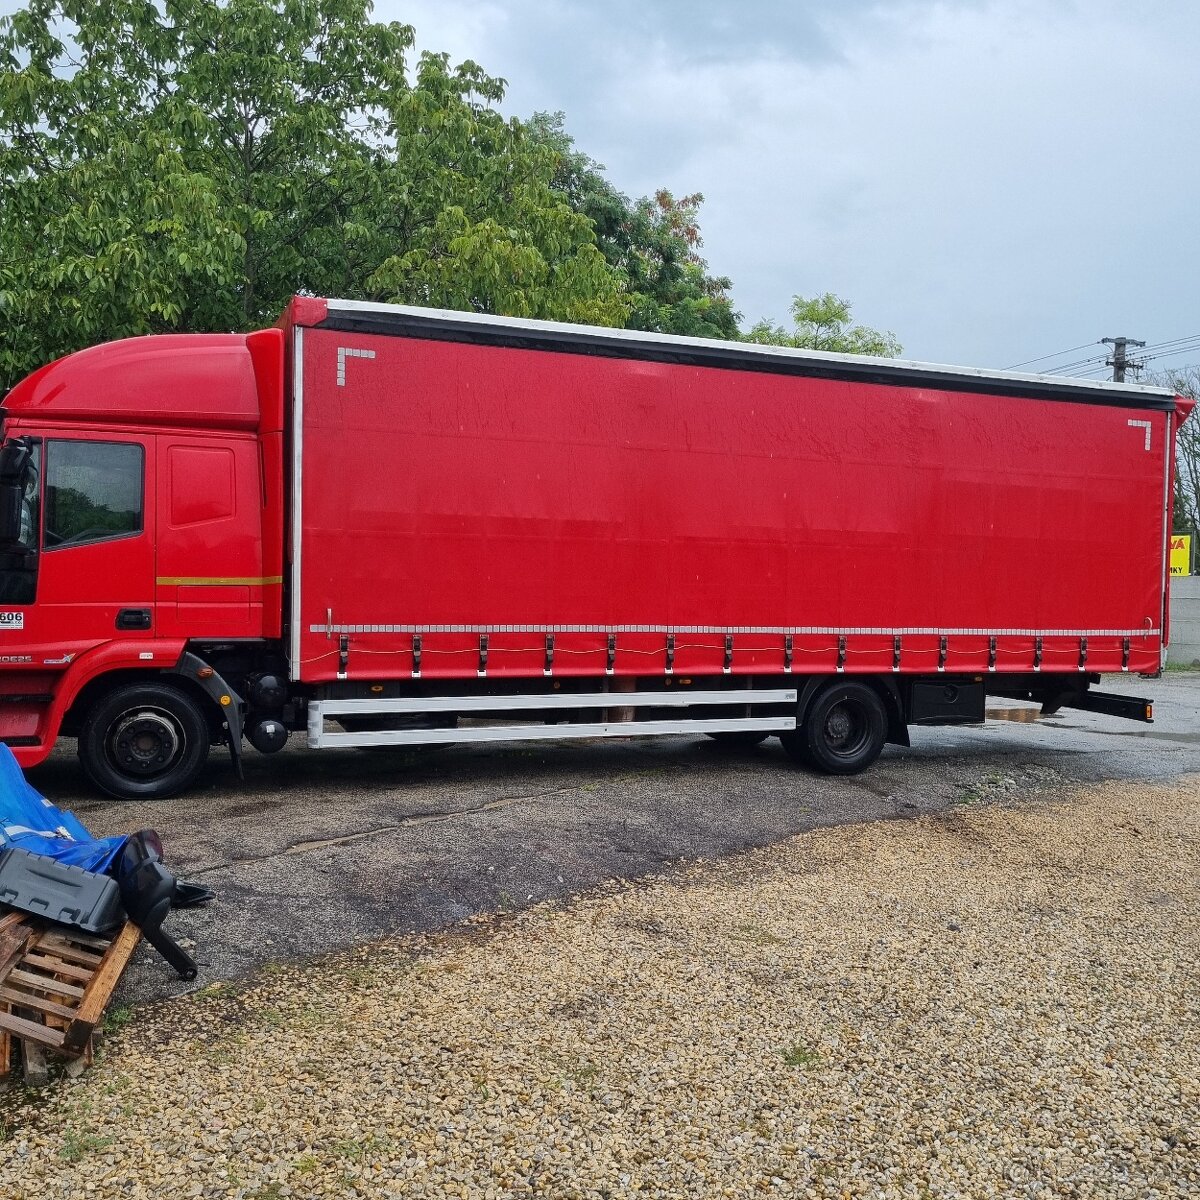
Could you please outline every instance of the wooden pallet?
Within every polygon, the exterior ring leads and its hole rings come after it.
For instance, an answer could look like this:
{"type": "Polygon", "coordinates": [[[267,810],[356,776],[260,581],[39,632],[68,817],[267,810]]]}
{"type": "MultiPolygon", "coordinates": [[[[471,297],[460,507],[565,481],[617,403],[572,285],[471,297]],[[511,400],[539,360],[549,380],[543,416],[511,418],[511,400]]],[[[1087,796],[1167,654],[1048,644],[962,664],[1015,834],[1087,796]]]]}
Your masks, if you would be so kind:
{"type": "Polygon", "coordinates": [[[27,1065],[45,1049],[71,1058],[90,1057],[92,1033],[101,1019],[115,987],[141,937],[141,930],[130,922],[111,935],[89,935],[71,927],[10,911],[0,919],[0,1078],[11,1070],[13,1039],[21,1039],[27,1065]]]}

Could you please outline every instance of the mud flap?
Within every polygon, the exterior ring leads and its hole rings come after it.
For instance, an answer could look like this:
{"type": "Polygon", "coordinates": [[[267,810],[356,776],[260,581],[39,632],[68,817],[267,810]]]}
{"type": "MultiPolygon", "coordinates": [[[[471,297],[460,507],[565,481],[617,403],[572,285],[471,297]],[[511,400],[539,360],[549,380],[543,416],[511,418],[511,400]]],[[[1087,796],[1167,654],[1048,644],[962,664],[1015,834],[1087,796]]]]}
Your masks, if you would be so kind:
{"type": "Polygon", "coordinates": [[[167,673],[177,673],[195,681],[214,702],[223,715],[228,729],[228,745],[232,764],[239,780],[244,780],[242,764],[242,744],[245,710],[245,702],[215,670],[194,654],[184,651],[177,664],[167,673]],[[224,696],[229,698],[223,703],[224,696]]]}

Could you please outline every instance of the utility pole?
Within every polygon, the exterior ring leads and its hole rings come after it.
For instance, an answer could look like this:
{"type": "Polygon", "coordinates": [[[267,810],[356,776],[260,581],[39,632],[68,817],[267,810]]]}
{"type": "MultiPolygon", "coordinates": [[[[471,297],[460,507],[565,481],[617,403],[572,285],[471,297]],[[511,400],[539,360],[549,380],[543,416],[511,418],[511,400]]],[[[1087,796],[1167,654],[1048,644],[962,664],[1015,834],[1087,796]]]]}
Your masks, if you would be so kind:
{"type": "Polygon", "coordinates": [[[1127,368],[1138,373],[1144,364],[1127,359],[1127,347],[1144,347],[1146,342],[1125,337],[1101,338],[1103,344],[1111,344],[1114,348],[1112,357],[1106,359],[1106,365],[1113,367],[1113,374],[1112,378],[1114,382],[1124,382],[1127,368]]]}

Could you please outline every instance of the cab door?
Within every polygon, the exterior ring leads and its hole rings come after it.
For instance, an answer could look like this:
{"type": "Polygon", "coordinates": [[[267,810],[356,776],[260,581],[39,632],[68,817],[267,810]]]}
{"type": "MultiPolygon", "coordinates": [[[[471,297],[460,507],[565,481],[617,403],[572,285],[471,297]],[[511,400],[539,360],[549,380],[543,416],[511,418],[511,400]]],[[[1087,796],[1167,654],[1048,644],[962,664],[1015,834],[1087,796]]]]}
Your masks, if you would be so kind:
{"type": "Polygon", "coordinates": [[[27,618],[38,627],[31,631],[46,664],[66,663],[85,650],[112,639],[150,639],[156,635],[154,522],[149,507],[155,468],[153,439],[117,433],[110,437],[87,438],[47,435],[43,444],[42,546],[38,568],[37,599],[27,618]]]}
{"type": "Polygon", "coordinates": [[[278,592],[279,577],[269,580],[263,577],[261,520],[262,498],[257,440],[229,433],[217,439],[164,433],[158,437],[158,479],[157,614],[161,634],[190,638],[249,638],[262,636],[264,591],[273,584],[278,592]]]}

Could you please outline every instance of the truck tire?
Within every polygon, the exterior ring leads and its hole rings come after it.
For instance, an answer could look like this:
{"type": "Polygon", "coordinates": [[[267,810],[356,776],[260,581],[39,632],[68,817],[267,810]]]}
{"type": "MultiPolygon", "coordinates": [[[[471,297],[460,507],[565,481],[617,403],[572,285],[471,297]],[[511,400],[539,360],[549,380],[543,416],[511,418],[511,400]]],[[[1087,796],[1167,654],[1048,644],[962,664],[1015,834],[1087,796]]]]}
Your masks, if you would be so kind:
{"type": "Polygon", "coordinates": [[[750,748],[760,744],[772,735],[768,732],[762,731],[746,730],[748,731],[731,731],[710,733],[706,735],[721,746],[733,749],[750,748]]]}
{"type": "Polygon", "coordinates": [[[825,687],[812,701],[799,728],[780,734],[786,752],[794,759],[827,774],[847,775],[859,773],[871,765],[881,753],[887,735],[888,721],[883,702],[876,690],[866,683],[854,680],[840,680],[825,687]]]}
{"type": "Polygon", "coordinates": [[[100,699],[87,716],[78,738],[78,752],[85,775],[98,788],[117,799],[162,799],[187,789],[198,777],[206,762],[210,745],[210,731],[204,714],[193,697],[175,687],[154,682],[121,686],[100,699]]]}

